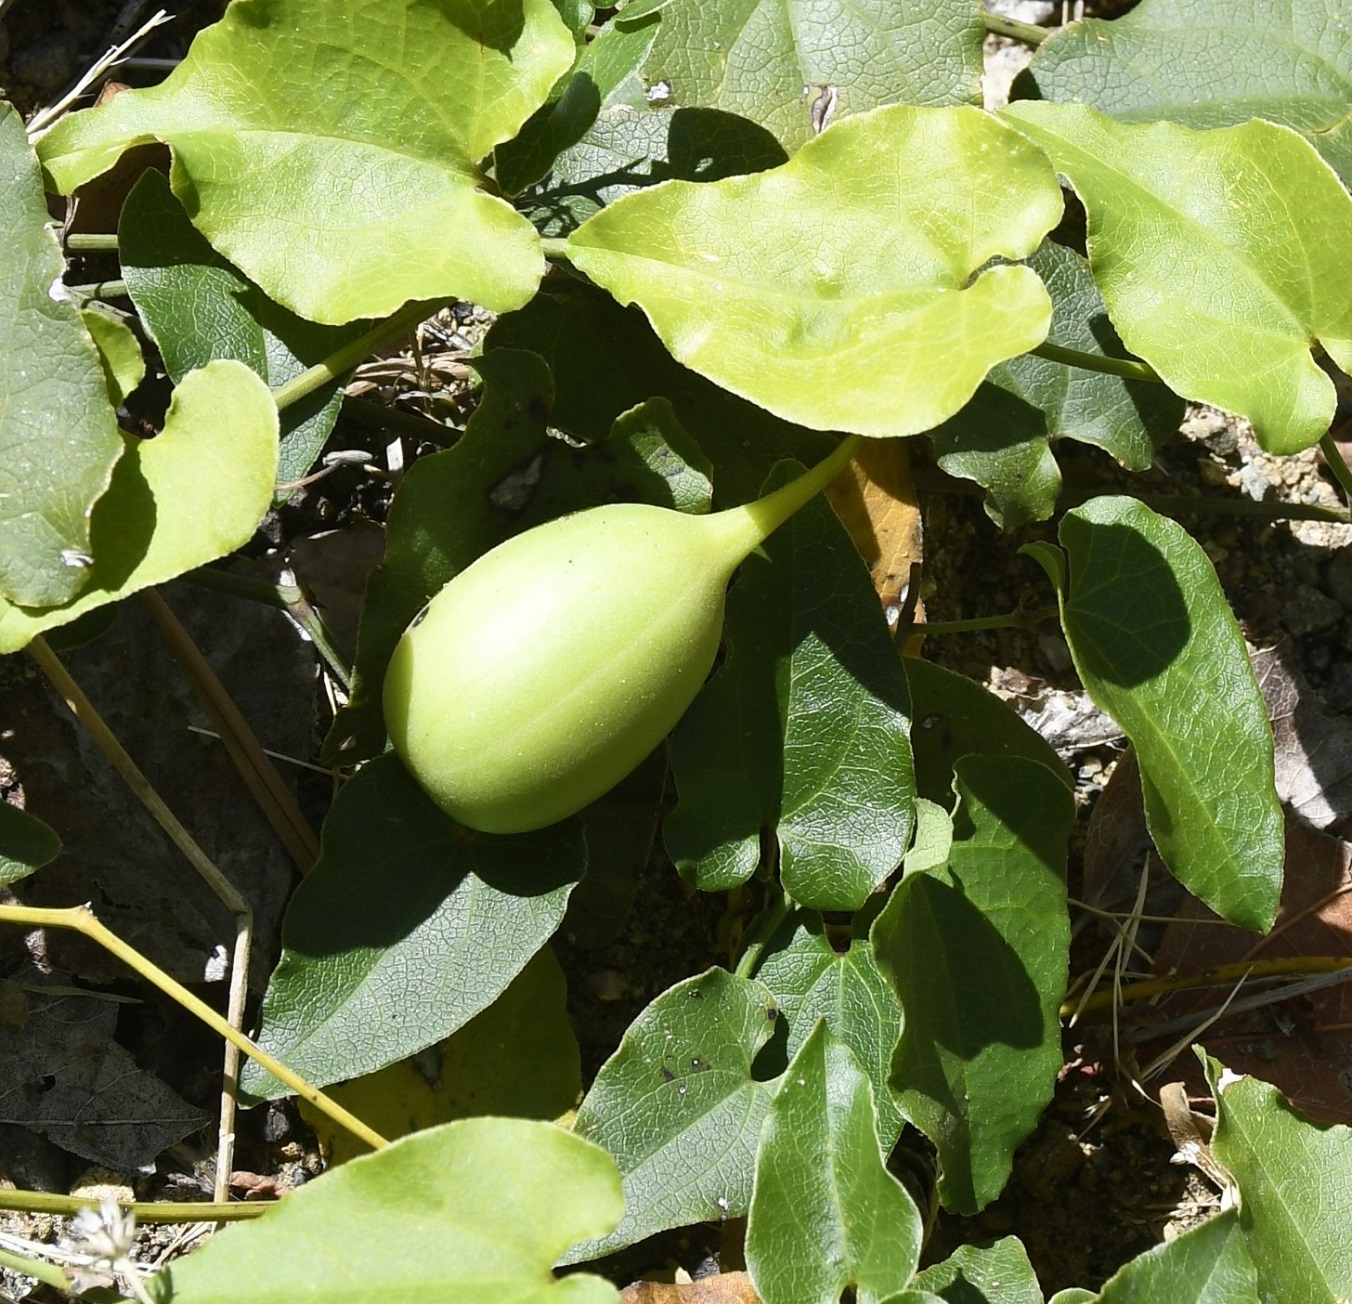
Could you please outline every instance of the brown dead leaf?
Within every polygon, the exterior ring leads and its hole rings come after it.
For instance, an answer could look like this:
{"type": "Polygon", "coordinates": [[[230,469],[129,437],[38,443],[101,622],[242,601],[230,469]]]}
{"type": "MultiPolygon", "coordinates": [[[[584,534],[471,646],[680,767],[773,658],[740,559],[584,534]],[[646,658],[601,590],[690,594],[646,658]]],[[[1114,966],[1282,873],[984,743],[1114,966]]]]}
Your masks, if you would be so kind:
{"type": "Polygon", "coordinates": [[[762,1304],[749,1276],[746,1272],[730,1272],[681,1283],[669,1283],[640,1281],[627,1286],[619,1295],[624,1304],[762,1304]]]}
{"type": "MultiPolygon", "coordinates": [[[[1275,928],[1265,938],[1225,924],[1193,898],[1188,898],[1164,936],[1154,962],[1159,975],[1204,973],[1228,964],[1290,961],[1291,980],[1317,976],[1299,962],[1311,957],[1352,957],[1352,846],[1316,831],[1288,814],[1286,825],[1286,880],[1275,928]]],[[[1223,1017],[1198,1038],[1207,1049],[1236,1072],[1251,1073],[1277,1086],[1297,1108],[1324,1122],[1352,1123],[1352,982],[1343,981],[1223,1017]]],[[[1196,1011],[1199,1021],[1226,998],[1227,991],[1179,992],[1160,1004],[1163,1016],[1174,1018],[1196,1011]]],[[[1240,991],[1236,1002],[1259,991],[1254,977],[1240,991]]]]}
{"type": "Polygon", "coordinates": [[[826,488],[827,497],[871,571],[873,583],[888,616],[889,625],[894,627],[910,586],[912,568],[922,560],[922,522],[911,477],[906,442],[902,439],[863,439],[848,468],[826,488]]]}

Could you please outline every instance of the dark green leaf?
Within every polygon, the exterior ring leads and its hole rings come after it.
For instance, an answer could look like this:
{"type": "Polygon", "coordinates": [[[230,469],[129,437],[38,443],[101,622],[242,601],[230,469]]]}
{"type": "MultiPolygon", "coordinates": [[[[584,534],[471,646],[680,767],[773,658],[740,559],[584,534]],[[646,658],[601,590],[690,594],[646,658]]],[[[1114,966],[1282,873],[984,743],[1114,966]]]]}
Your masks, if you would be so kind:
{"type": "MultiPolygon", "coordinates": [[[[1027,354],[996,366],[963,411],[930,433],[940,465],[951,474],[974,480],[988,490],[987,512],[1005,529],[1051,516],[1062,480],[1050,444],[1065,437],[1103,448],[1131,471],[1150,467],[1155,446],[1176,432],[1183,415],[1184,402],[1165,387],[1072,367],[1027,354]]],[[[1053,319],[1047,342],[1097,356],[1126,357],[1085,259],[1062,246],[1047,242],[1027,262],[1041,278],[1053,301],[1053,319]]]]}
{"type": "Polygon", "coordinates": [[[5,323],[0,348],[0,600],[45,608],[72,600],[91,579],[91,508],[109,486],[114,466],[123,451],[98,352],[76,306],[60,290],[64,264],[47,212],[41,175],[17,111],[0,102],[0,309],[5,323]]]}
{"type": "MultiPolygon", "coordinates": [[[[133,188],[124,205],[119,223],[119,249],[124,280],[147,333],[159,348],[167,372],[175,382],[212,359],[228,357],[244,362],[273,390],[359,336],[370,324],[359,321],[339,328],[309,322],[277,304],[221,257],[195,228],[161,172],[149,168],[133,188]]],[[[278,481],[286,485],[304,477],[322,448],[342,403],[342,382],[337,378],[282,412],[278,481]]]]}
{"type": "Polygon", "coordinates": [[[1240,632],[1208,557],[1182,528],[1131,498],[1106,497],[1093,500],[1064,517],[1059,535],[1071,562],[1069,590],[1062,593],[1062,622],[1079,674],[1094,701],[1118,723],[1133,743],[1141,769],[1148,828],[1165,863],[1186,887],[1229,921],[1262,931],[1272,925],[1280,892],[1284,851],[1282,811],[1275,792],[1272,732],[1240,632]]]}
{"type": "Polygon", "coordinates": [[[759,1065],[777,1074],[796,1055],[819,1020],[824,1020],[835,1038],[848,1047],[870,1080],[878,1119],[878,1140],[889,1152],[901,1132],[904,1119],[897,1094],[889,1084],[891,1056],[901,1031],[901,1009],[895,993],[878,969],[873,951],[865,936],[855,936],[847,950],[839,951],[825,935],[819,913],[796,909],[771,940],[755,977],[772,991],[780,1007],[780,1030],[759,1065]],[[774,1051],[773,1063],[765,1062],[774,1051]]]}
{"type": "MultiPolygon", "coordinates": [[[[1237,1214],[1232,1210],[1215,1217],[1174,1240],[1161,1244],[1129,1261],[1110,1279],[1096,1299],[1103,1304],[1153,1304],[1166,1300],[1171,1304],[1260,1304],[1262,1297],[1258,1294],[1254,1267],[1237,1214]]],[[[1301,1291],[1289,1298],[1312,1298],[1301,1291]]]]}
{"type": "Polygon", "coordinates": [[[751,1195],[757,1139],[774,1087],[751,1079],[751,1062],[773,1032],[777,1011],[769,990],[760,983],[714,969],[680,983],[656,998],[630,1026],[615,1054],[601,1067],[573,1125],[577,1134],[601,1145],[613,1155],[624,1180],[625,1217],[614,1232],[569,1254],[569,1263],[595,1258],[667,1228],[745,1214],[751,1195]]]}
{"type": "Polygon", "coordinates": [[[7,885],[25,877],[52,860],[61,852],[60,838],[48,825],[19,808],[0,799],[0,886],[7,885]]]}
{"type": "Polygon", "coordinates": [[[1352,1129],[1342,1125],[1320,1125],[1298,1114],[1275,1087],[1251,1077],[1235,1079],[1210,1060],[1207,1068],[1217,1102],[1218,1120],[1213,1145],[1215,1156],[1233,1176],[1240,1190],[1240,1224],[1257,1272],[1259,1299],[1332,1304],[1352,1298],[1352,1243],[1347,1233],[1352,1221],[1352,1129]]]}
{"type": "Polygon", "coordinates": [[[1042,99],[1085,103],[1124,122],[1167,120],[1197,128],[1236,125],[1257,117],[1299,130],[1352,187],[1352,36],[1341,0],[1248,0],[1241,6],[1230,0],[1144,0],[1131,12],[1111,21],[1092,19],[1063,26],[1038,48],[1032,63],[1016,90],[1042,99]]]}
{"type": "Polygon", "coordinates": [[[1022,1243],[1011,1235],[987,1247],[963,1245],[945,1260],[926,1269],[915,1277],[914,1286],[931,1292],[950,1304],[1043,1304],[1043,1294],[1022,1243]]]}
{"type": "Polygon", "coordinates": [[[824,1022],[819,1022],[788,1068],[762,1127],[746,1239],[746,1264],[763,1304],[837,1304],[845,1287],[853,1287],[860,1304],[872,1304],[909,1282],[917,1264],[922,1238],[921,1216],[909,1194],[887,1170],[879,1144],[871,1084],[847,1047],[832,1037],[824,1022]]]}
{"type": "Polygon", "coordinates": [[[1060,779],[1040,764],[1020,758],[969,756],[956,764],[954,836],[946,867],[906,874],[872,929],[879,966],[897,989],[904,1015],[903,1033],[893,1059],[892,1079],[908,1116],[939,1147],[939,1191],[947,1209],[973,1213],[998,1195],[1008,1177],[1014,1149],[1030,1130],[1051,1096],[1061,1061],[1058,1009],[1065,990],[1069,936],[1064,881],[1066,842],[1073,818],[1073,799],[1060,779]]]}
{"type": "Polygon", "coordinates": [[[966,677],[919,658],[907,657],[902,660],[910,689],[913,721],[912,738],[918,794],[948,811],[953,805],[954,764],[961,757],[974,754],[994,757],[1017,756],[1040,763],[1054,773],[1070,790],[1074,779],[1046,740],[1021,720],[1008,705],[966,677]]]}
{"type": "Polygon", "coordinates": [[[864,4],[834,0],[729,0],[713,5],[696,0],[673,0],[664,6],[656,43],[643,68],[648,86],[666,83],[674,103],[725,109],[766,125],[791,151],[807,141],[828,122],[888,103],[946,105],[979,102],[984,30],[978,10],[973,5],[906,0],[864,0],[864,4]]]}
{"type": "MultiPolygon", "coordinates": [[[[663,825],[666,847],[683,874],[703,890],[721,890],[745,881],[760,863],[762,834],[777,837],[782,884],[794,900],[817,909],[855,910],[897,865],[911,836],[914,795],[905,679],[872,586],[850,539],[828,506],[818,499],[800,511],[747,560],[729,598],[726,630],[728,657],[676,728],[671,750],[680,803],[663,825]]],[[[769,483],[781,483],[793,474],[787,463],[769,483]]]]}
{"type": "MultiPolygon", "coordinates": [[[[283,924],[283,951],[260,1012],[260,1044],[318,1086],[370,1072],[440,1041],[493,1002],[558,927],[571,889],[585,870],[586,853],[580,824],[571,820],[534,834],[507,837],[473,834],[441,814],[391,753],[366,765],[340,792],[324,825],[321,858],[293,896],[283,924]]],[[[243,1084],[255,1097],[279,1095],[285,1088],[250,1062],[243,1084]]]]}

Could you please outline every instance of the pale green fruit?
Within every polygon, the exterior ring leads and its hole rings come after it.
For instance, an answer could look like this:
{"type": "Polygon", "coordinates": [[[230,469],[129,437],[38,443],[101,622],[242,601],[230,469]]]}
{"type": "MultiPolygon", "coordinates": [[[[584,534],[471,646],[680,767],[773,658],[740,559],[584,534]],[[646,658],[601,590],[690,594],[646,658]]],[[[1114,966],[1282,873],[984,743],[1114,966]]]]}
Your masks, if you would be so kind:
{"type": "Polygon", "coordinates": [[[814,470],[756,503],[701,517],[647,505],[613,505],[583,511],[517,535],[481,557],[448,583],[402,636],[388,668],[383,691],[384,714],[394,748],[417,781],[440,807],[465,826],[492,833],[526,832],[571,816],[614,786],[662,741],[694,699],[712,666],[719,645],[727,582],[745,556],[840,469],[854,444],[848,441],[814,470]]]}

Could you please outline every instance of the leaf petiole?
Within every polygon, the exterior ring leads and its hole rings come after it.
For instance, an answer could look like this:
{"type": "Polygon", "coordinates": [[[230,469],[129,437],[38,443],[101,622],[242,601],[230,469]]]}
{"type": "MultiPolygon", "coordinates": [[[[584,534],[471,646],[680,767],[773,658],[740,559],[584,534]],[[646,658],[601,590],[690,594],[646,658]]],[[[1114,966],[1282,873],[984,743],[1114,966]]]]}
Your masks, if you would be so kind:
{"type": "Polygon", "coordinates": [[[1029,351],[1034,355],[1065,365],[1122,377],[1126,379],[1164,384],[1158,373],[1146,363],[1136,360],[1114,358],[1067,348],[1046,342],[1029,351]]]}

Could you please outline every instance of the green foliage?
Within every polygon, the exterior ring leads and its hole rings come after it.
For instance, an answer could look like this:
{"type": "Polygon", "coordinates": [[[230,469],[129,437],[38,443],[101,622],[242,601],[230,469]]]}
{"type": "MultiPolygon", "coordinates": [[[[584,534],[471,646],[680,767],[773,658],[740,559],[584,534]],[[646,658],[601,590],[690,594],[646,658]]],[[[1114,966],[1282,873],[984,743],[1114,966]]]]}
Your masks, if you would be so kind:
{"type": "MultiPolygon", "coordinates": [[[[611,1284],[552,1268],[584,1263],[663,1231],[748,1215],[747,1262],[765,1301],[1041,1302],[1042,1291],[1018,1241],[964,1248],[917,1274],[925,1228],[890,1151],[933,1143],[943,1204],[970,1213],[998,1196],[1057,1079],[1070,938],[1065,881],[1073,782],[1049,745],[974,681],[899,654],[856,544],[817,500],[744,558],[721,626],[710,616],[686,695],[723,655],[664,750],[666,718],[605,773],[607,784],[649,752],[638,771],[571,817],[529,834],[476,833],[440,811],[388,747],[381,688],[402,633],[432,598],[506,540],[534,552],[509,586],[525,617],[494,663],[522,654],[534,669],[506,692],[528,752],[558,702],[581,748],[600,711],[625,723],[644,706],[628,679],[680,670],[688,564],[642,584],[632,550],[607,550],[570,611],[554,611],[561,538],[585,537],[601,504],[645,505],[686,531],[758,516],[757,496],[841,449],[840,435],[928,435],[941,467],[982,487],[992,519],[1008,528],[1059,514],[1061,442],[1090,443],[1130,471],[1146,469],[1190,398],[1248,417],[1274,456],[1324,441],[1336,408],[1330,365],[1352,366],[1352,32],[1336,0],[1145,0],[1124,19],[1073,24],[1044,44],[1020,87],[1030,96],[997,116],[976,109],[982,27],[973,1],[637,0],[610,17],[582,0],[235,0],[163,84],[66,116],[31,149],[15,112],[0,109],[0,565],[0,652],[245,546],[283,485],[309,473],[338,417],[356,340],[379,344],[456,296],[500,312],[474,365],[483,387],[468,429],[405,473],[388,511],[386,554],[365,595],[350,698],[337,713],[324,758],[351,771],[326,814],[320,862],[293,894],[256,1032],[263,1047],[401,1140],[371,1156],[334,1140],[335,1170],[163,1272],[152,1285],[161,1300],[615,1300],[611,1284]],[[729,960],[651,999],[590,1083],[583,1083],[550,937],[593,938],[618,925],[662,814],[664,849],[695,891],[731,891],[730,907],[762,906],[729,960]],[[66,195],[148,140],[169,145],[171,176],[143,175],[123,207],[116,235],[136,327],[66,292],[42,183],[66,195]],[[114,409],[142,382],[141,339],[154,343],[175,390],[162,431],[148,439],[118,434],[114,409]],[[1087,210],[1087,260],[1062,241],[1060,174],[1087,210]],[[473,1113],[563,1115],[586,1087],[573,1128],[473,1113]]],[[[1231,921],[1268,928],[1280,894],[1283,845],[1270,728],[1238,628],[1205,555],[1180,527],[1131,498],[1106,497],[1060,513],[1059,542],[1029,546],[1057,588],[1061,625],[1083,684],[1136,748],[1153,842],[1182,884],[1231,921]]],[[[1214,1157],[1234,1176],[1239,1206],[1061,1299],[1243,1301],[1352,1296],[1348,1131],[1306,1122],[1256,1079],[1220,1080],[1212,1070],[1219,1111],[1214,1157]]],[[[0,804],[0,883],[20,880],[58,852],[52,830],[0,804]]],[[[431,713],[434,725],[481,707],[472,687],[431,713]]],[[[281,1094],[282,1084],[252,1065],[243,1084],[256,1099],[281,1094]]],[[[485,624],[473,614],[454,633],[483,656],[485,624]]]]}

